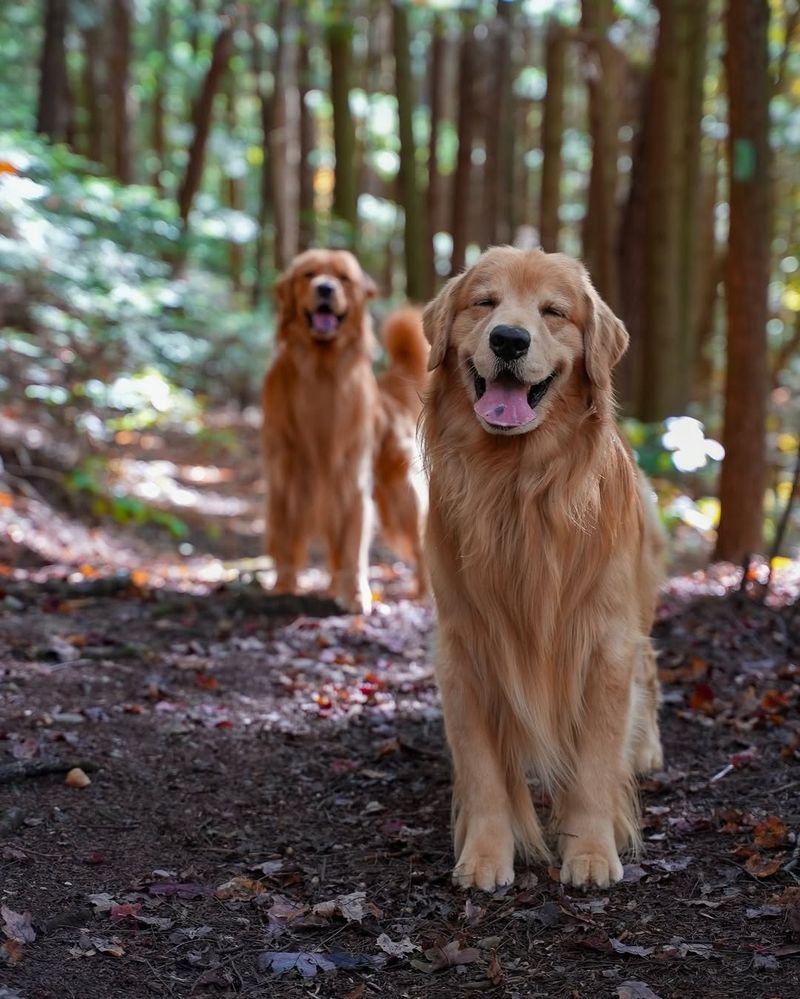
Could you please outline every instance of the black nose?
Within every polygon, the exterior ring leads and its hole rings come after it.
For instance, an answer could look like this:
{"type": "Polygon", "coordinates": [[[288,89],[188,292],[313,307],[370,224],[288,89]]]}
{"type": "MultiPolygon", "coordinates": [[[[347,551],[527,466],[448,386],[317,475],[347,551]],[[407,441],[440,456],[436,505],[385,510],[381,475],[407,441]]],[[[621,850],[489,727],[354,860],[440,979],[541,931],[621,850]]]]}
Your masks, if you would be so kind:
{"type": "Polygon", "coordinates": [[[529,348],[531,339],[528,331],[520,327],[505,325],[498,325],[491,331],[489,339],[490,346],[495,355],[505,361],[511,361],[523,355],[529,348]]]}
{"type": "Polygon", "coordinates": [[[330,298],[334,290],[334,285],[327,282],[322,282],[316,285],[315,290],[320,299],[325,299],[330,298]]]}

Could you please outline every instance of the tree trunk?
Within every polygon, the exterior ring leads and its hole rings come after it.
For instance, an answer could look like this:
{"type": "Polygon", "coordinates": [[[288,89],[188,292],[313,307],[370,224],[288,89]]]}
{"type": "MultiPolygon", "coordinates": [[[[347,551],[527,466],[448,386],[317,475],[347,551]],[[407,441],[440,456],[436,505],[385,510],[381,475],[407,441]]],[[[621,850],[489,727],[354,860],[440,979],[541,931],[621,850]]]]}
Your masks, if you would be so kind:
{"type": "Polygon", "coordinates": [[[314,243],[315,221],[314,170],[311,157],[317,142],[314,116],[307,102],[307,96],[312,87],[310,59],[310,43],[308,39],[302,39],[299,52],[299,89],[300,141],[299,185],[299,250],[307,249],[314,243]]]}
{"type": "Polygon", "coordinates": [[[471,23],[465,18],[460,42],[459,57],[457,128],[458,136],[458,149],[455,175],[452,192],[452,210],[450,230],[452,235],[452,249],[450,273],[456,274],[463,270],[466,260],[466,251],[470,233],[470,206],[473,193],[472,174],[472,149],[475,132],[474,109],[472,105],[473,91],[473,75],[477,67],[476,46],[471,23]]]}
{"type": "Polygon", "coordinates": [[[106,131],[104,124],[109,106],[109,100],[106,86],[104,61],[101,57],[102,41],[102,29],[98,16],[98,21],[88,25],[82,30],[83,53],[82,86],[86,115],[85,155],[96,163],[102,164],[108,161],[105,139],[106,131]]]}
{"type": "Polygon", "coordinates": [[[111,162],[112,173],[121,183],[131,183],[134,179],[134,174],[131,144],[131,126],[129,102],[130,65],[132,52],[130,0],[111,0],[109,25],[111,34],[108,75],[110,98],[111,162]]]}
{"type": "Polygon", "coordinates": [[[586,212],[583,228],[583,256],[597,290],[613,309],[618,308],[618,280],[615,255],[617,220],[616,200],[617,182],[618,137],[620,114],[620,55],[608,36],[614,21],[613,0],[582,0],[582,25],[586,41],[586,59],[584,72],[587,80],[589,97],[589,127],[592,149],[592,158],[586,212]]]}
{"type": "MultiPolygon", "coordinates": [[[[261,300],[266,277],[266,258],[267,229],[271,214],[271,200],[273,188],[271,154],[269,139],[273,119],[272,104],[272,96],[264,87],[264,70],[262,45],[255,29],[254,16],[251,11],[251,22],[249,26],[251,38],[252,66],[258,95],[262,142],[262,162],[260,178],[254,265],[254,279],[251,294],[252,306],[257,307],[261,300]]],[[[279,35],[281,30],[281,23],[278,18],[274,27],[279,35]]]]}
{"type": "Polygon", "coordinates": [[[765,441],[767,385],[767,296],[770,268],[771,198],[769,128],[768,0],[728,0],[725,18],[726,41],[725,64],[729,102],[728,152],[730,167],[730,222],[726,274],[727,332],[727,360],[723,441],[726,452],[722,468],[720,487],[721,515],[715,557],[740,562],[746,554],[761,551],[764,492],[766,481],[765,441]]]}
{"type": "Polygon", "coordinates": [[[559,234],[560,184],[562,173],[562,146],[564,123],[564,99],[566,68],[566,31],[557,19],[552,18],[547,29],[545,67],[547,88],[543,103],[541,137],[542,160],[539,223],[541,247],[548,252],[556,252],[559,248],[559,234]]]}
{"type": "Polygon", "coordinates": [[[200,186],[204,166],[206,146],[211,127],[214,99],[227,68],[232,48],[233,28],[228,18],[224,17],[213,47],[211,61],[194,110],[193,135],[185,174],[178,193],[179,214],[185,231],[188,227],[188,219],[195,196],[200,186]]]}
{"type": "Polygon", "coordinates": [[[163,194],[161,175],[167,164],[168,155],[165,122],[165,103],[167,88],[169,63],[171,50],[169,0],[161,0],[156,14],[156,35],[153,46],[159,51],[159,61],[157,69],[152,111],[152,150],[157,160],[157,165],[153,169],[152,182],[154,187],[163,194]]]}
{"type": "Polygon", "coordinates": [[[410,60],[407,9],[403,3],[397,0],[392,4],[393,20],[393,39],[400,146],[400,166],[398,178],[399,197],[404,213],[404,257],[406,276],[406,296],[410,301],[420,302],[426,299],[427,294],[422,204],[417,175],[416,156],[412,117],[414,104],[413,84],[410,60]]]}
{"type": "Polygon", "coordinates": [[[344,235],[352,248],[356,248],[358,232],[357,191],[356,137],[354,120],[350,110],[349,101],[351,86],[353,30],[352,21],[346,9],[337,4],[337,8],[331,13],[327,31],[330,60],[331,80],[330,85],[333,114],[333,130],[336,165],[333,198],[333,214],[345,230],[344,235]]]}
{"type": "Polygon", "coordinates": [[[67,0],[46,0],[44,11],[44,37],[40,58],[40,65],[37,118],[36,130],[52,142],[66,142],[69,126],[70,113],[65,42],[67,22],[67,0]]]}
{"type": "Polygon", "coordinates": [[[491,103],[486,120],[486,156],[484,174],[485,187],[484,210],[487,221],[486,244],[493,245],[509,242],[511,234],[508,227],[509,211],[508,205],[512,192],[509,184],[507,159],[509,150],[508,134],[511,128],[512,92],[511,40],[513,26],[514,0],[499,0],[497,7],[497,16],[490,26],[491,31],[488,40],[491,75],[491,103]]]}
{"type": "MultiPolygon", "coordinates": [[[[242,211],[242,185],[239,177],[223,173],[222,179],[221,202],[233,211],[242,211]]],[[[226,110],[225,121],[228,134],[232,139],[235,135],[237,124],[237,89],[235,77],[229,71],[226,83],[226,110]]],[[[233,290],[238,293],[242,290],[243,249],[239,242],[232,240],[229,243],[229,269],[233,290]]]]}
{"type": "Polygon", "coordinates": [[[427,171],[426,212],[428,228],[428,240],[430,247],[430,271],[427,288],[427,295],[431,298],[436,289],[438,275],[435,268],[435,256],[433,244],[435,234],[445,228],[447,224],[442,213],[444,197],[442,178],[439,167],[438,148],[441,125],[443,114],[447,40],[442,19],[437,14],[432,29],[429,88],[430,124],[427,171]]]}
{"type": "Polygon", "coordinates": [[[275,223],[275,264],[277,270],[283,270],[298,252],[299,238],[298,228],[300,147],[299,96],[297,85],[297,30],[295,5],[289,0],[281,0],[278,18],[281,28],[278,34],[275,69],[275,80],[272,98],[272,119],[268,145],[271,164],[272,200],[275,223]]]}

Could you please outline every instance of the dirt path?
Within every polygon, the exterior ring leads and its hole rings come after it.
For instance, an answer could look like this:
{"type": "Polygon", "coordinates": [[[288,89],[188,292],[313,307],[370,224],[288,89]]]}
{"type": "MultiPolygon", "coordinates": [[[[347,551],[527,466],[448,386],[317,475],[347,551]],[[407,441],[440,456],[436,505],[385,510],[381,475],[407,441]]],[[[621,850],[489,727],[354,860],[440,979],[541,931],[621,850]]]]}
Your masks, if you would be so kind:
{"type": "Polygon", "coordinates": [[[325,615],[331,608],[311,599],[292,607],[271,603],[259,586],[196,547],[191,557],[179,558],[113,532],[89,530],[34,498],[16,497],[0,506],[0,558],[18,566],[0,565],[0,912],[0,999],[143,999],[147,997],[454,997],[483,992],[510,997],[781,997],[800,996],[800,865],[793,866],[800,823],[800,622],[793,579],[777,609],[724,593],[735,574],[672,581],[656,631],[665,683],[664,738],[668,769],[642,784],[646,854],[626,867],[626,882],[608,892],[565,891],[544,867],[519,871],[515,886],[492,897],[450,887],[449,770],[430,661],[431,611],[402,599],[407,580],[395,566],[376,566],[373,583],[382,598],[370,619],[325,615]],[[52,760],[63,772],[5,780],[8,765],[25,770],[52,760]],[[82,762],[92,783],[81,789],[66,785],[63,769],[82,762]]]}

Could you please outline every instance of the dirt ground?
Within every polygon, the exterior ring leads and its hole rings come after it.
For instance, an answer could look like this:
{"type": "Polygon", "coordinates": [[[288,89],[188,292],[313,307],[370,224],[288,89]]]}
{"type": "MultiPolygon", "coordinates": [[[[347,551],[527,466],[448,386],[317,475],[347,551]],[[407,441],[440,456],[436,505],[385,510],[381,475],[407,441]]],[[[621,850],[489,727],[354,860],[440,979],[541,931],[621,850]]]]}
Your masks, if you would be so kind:
{"type": "Polygon", "coordinates": [[[153,553],[114,531],[89,529],[28,493],[10,494],[0,505],[0,840],[0,999],[145,999],[149,997],[453,997],[484,993],[507,997],[658,998],[800,996],[800,696],[800,618],[796,578],[787,580],[768,605],[738,591],[734,568],[672,580],[655,629],[664,684],[663,729],[667,769],[642,783],[645,853],[627,864],[625,882],[607,891],[564,890],[554,870],[519,868],[515,885],[492,896],[450,886],[449,767],[431,664],[432,611],[402,598],[408,582],[401,566],[375,566],[376,611],[367,619],[337,615],[326,601],[308,597],[291,604],[271,599],[245,570],[234,573],[195,544],[190,558],[153,553]],[[65,773],[80,767],[91,782],[78,788],[65,773]]]}

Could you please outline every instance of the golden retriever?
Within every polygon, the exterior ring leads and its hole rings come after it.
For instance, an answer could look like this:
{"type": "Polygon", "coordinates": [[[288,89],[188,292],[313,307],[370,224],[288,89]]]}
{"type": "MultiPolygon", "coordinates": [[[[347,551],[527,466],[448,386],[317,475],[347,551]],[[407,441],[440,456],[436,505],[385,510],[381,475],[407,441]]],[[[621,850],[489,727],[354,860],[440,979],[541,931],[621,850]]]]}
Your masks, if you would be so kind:
{"type": "Polygon", "coordinates": [[[351,252],[315,249],[300,254],[277,283],[278,315],[276,356],[264,379],[262,443],[267,483],[266,546],[276,565],[278,592],[295,591],[298,570],[304,565],[308,543],[318,537],[326,543],[331,577],[330,593],[351,611],[368,612],[372,603],[367,571],[375,502],[385,538],[402,555],[416,561],[419,589],[425,588],[421,535],[426,499],[415,478],[415,428],[421,406],[420,393],[425,380],[428,351],[419,311],[408,306],[388,316],[383,336],[391,366],[378,382],[373,374],[372,357],[375,343],[366,303],[377,291],[351,252]]]}
{"type": "Polygon", "coordinates": [[[639,845],[638,808],[634,774],[662,765],[657,715],[659,689],[649,634],[660,576],[661,535],[645,484],[615,423],[610,371],[628,345],[626,329],[597,294],[581,264],[563,255],[499,247],[490,249],[468,271],[450,281],[424,312],[424,328],[432,345],[429,366],[433,371],[422,414],[423,449],[431,480],[426,555],[439,616],[437,672],[454,769],[453,811],[456,883],[488,890],[513,881],[515,849],[527,857],[549,858],[548,846],[532,802],[527,780],[537,778],[550,796],[564,884],[605,886],[623,877],[618,850],[639,845]]]}

